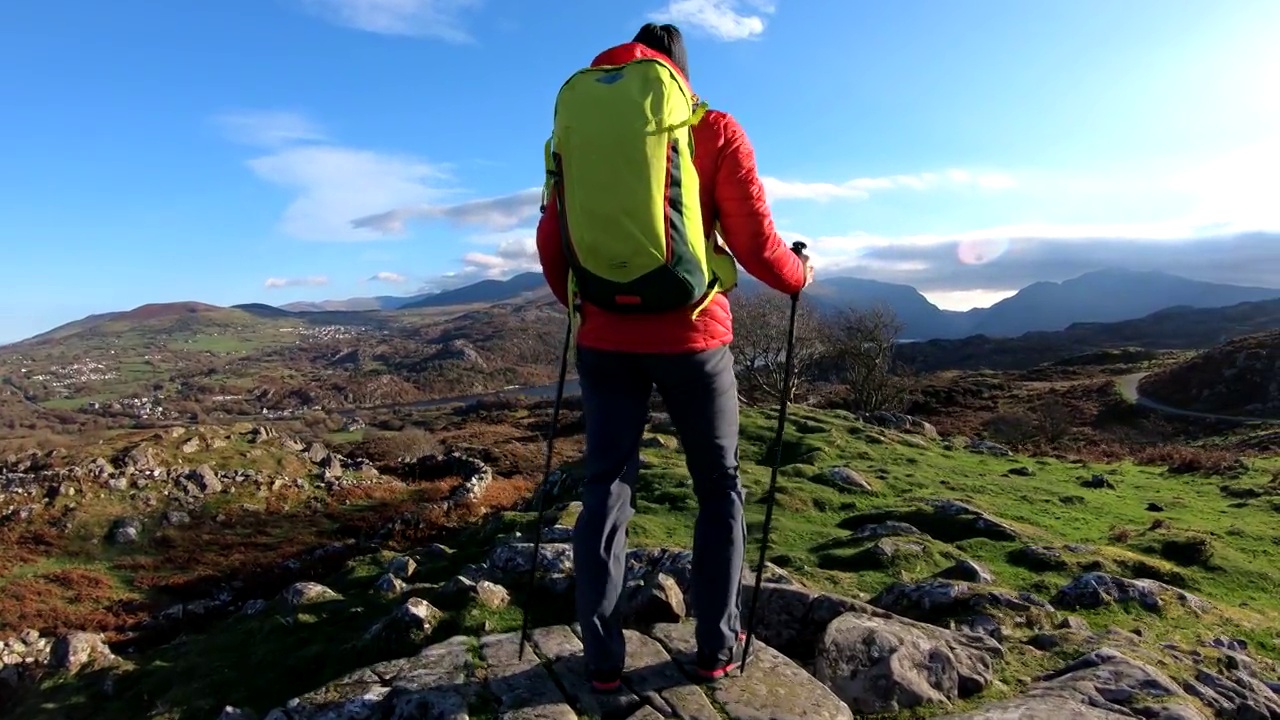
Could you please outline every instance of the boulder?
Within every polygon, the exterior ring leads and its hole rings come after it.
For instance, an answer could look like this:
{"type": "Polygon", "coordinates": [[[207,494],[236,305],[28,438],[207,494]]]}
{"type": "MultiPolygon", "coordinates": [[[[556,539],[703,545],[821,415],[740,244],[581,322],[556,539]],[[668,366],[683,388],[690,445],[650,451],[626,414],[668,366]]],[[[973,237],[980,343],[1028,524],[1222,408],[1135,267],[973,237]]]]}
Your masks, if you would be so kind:
{"type": "Polygon", "coordinates": [[[843,614],[827,625],[818,650],[814,674],[853,710],[860,713],[887,713],[934,705],[947,706],[984,691],[994,681],[996,660],[1003,657],[1005,651],[997,642],[985,636],[948,630],[907,620],[866,614],[854,610],[843,614]]]}

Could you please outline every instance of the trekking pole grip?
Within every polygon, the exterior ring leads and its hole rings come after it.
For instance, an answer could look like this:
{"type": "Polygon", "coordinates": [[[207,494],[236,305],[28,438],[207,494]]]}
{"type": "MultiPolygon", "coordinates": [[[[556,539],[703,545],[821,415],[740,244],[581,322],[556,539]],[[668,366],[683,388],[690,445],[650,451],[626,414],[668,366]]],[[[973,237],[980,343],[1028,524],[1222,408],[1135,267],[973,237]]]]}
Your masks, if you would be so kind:
{"type": "MultiPolygon", "coordinates": [[[[807,244],[802,241],[794,241],[791,246],[791,250],[799,257],[804,258],[804,252],[807,248],[807,244]]],[[[793,305],[799,300],[799,291],[791,296],[791,298],[793,305]]]]}

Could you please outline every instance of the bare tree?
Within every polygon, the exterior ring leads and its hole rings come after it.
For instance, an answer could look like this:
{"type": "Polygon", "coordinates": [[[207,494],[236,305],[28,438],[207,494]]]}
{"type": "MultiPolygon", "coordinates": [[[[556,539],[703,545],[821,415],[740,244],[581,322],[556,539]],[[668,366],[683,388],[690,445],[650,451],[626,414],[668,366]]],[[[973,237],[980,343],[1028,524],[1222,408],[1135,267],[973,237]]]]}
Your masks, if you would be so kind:
{"type": "Polygon", "coordinates": [[[1067,437],[1074,430],[1075,419],[1070,408],[1059,397],[1049,396],[1040,401],[1035,407],[1036,425],[1042,439],[1052,444],[1059,442],[1067,437]]]}
{"type": "Polygon", "coordinates": [[[894,360],[894,346],[903,326],[891,310],[881,305],[865,309],[850,308],[833,313],[829,321],[827,352],[823,364],[826,374],[843,387],[842,394],[849,410],[869,412],[899,409],[905,403],[910,386],[903,366],[894,360]]]}
{"type": "Polygon", "coordinates": [[[789,400],[794,400],[798,390],[813,382],[819,366],[827,352],[828,329],[822,315],[809,303],[802,299],[797,310],[792,381],[789,388],[784,388],[787,336],[790,313],[790,299],[782,294],[765,291],[734,294],[732,302],[734,341],[732,347],[741,396],[744,401],[753,404],[780,402],[785,391],[789,400]]]}

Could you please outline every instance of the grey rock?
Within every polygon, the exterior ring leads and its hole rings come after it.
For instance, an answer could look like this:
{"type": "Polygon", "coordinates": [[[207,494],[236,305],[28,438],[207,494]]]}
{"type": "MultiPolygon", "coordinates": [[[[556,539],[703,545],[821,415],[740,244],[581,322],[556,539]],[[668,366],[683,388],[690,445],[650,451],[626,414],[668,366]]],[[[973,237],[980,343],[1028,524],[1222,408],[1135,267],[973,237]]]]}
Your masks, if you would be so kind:
{"type": "Polygon", "coordinates": [[[812,481],[819,484],[846,491],[862,493],[874,493],[875,489],[871,483],[854,470],[846,467],[835,467],[824,470],[813,476],[812,481]]]}
{"type": "Polygon", "coordinates": [[[534,629],[530,635],[530,639],[540,656],[550,664],[550,671],[564,689],[568,700],[582,715],[607,720],[623,720],[641,709],[644,702],[626,687],[614,694],[600,694],[593,692],[588,681],[581,642],[569,627],[561,625],[534,629]]]}
{"type": "MultiPolygon", "coordinates": [[[[527,582],[529,573],[534,563],[532,543],[519,542],[496,545],[487,558],[487,579],[502,585],[527,582]]],[[[537,579],[541,588],[557,592],[567,592],[572,586],[573,560],[572,545],[565,543],[550,543],[539,546],[537,579]]]]}
{"type": "Polygon", "coordinates": [[[142,521],[135,517],[127,517],[114,520],[108,531],[108,541],[114,545],[126,545],[138,542],[142,528],[142,521]]]}
{"type": "Polygon", "coordinates": [[[577,720],[578,716],[546,667],[542,665],[533,648],[526,645],[521,660],[519,632],[484,637],[480,641],[480,655],[485,663],[489,692],[498,700],[498,716],[504,720],[577,720]]]}
{"type": "Polygon", "coordinates": [[[975,439],[968,444],[968,449],[973,452],[1002,457],[1009,457],[1013,455],[1012,451],[1003,446],[993,442],[975,439]]]}
{"type": "Polygon", "coordinates": [[[628,584],[624,590],[623,611],[623,623],[628,626],[646,626],[658,623],[668,623],[679,622],[686,614],[684,594],[674,579],[665,573],[655,572],[641,580],[628,584]]]}
{"type": "Polygon", "coordinates": [[[1070,567],[1070,563],[1059,549],[1032,545],[1027,545],[1016,549],[1010,554],[1009,559],[1013,564],[1035,571],[1045,572],[1065,570],[1070,567]]]}
{"type": "Polygon", "coordinates": [[[1195,672],[1194,681],[1185,681],[1182,686],[1187,692],[1215,710],[1221,717],[1255,720],[1269,720],[1280,717],[1280,698],[1264,683],[1247,672],[1232,669],[1219,674],[1202,667],[1195,672]]]}
{"type": "Polygon", "coordinates": [[[50,652],[50,667],[56,670],[61,670],[71,673],[76,673],[85,669],[99,669],[119,662],[107,645],[103,636],[97,633],[73,632],[57,638],[53,643],[50,652]]]}
{"type": "Polygon", "coordinates": [[[387,573],[379,577],[374,586],[377,591],[384,596],[391,597],[402,594],[405,590],[406,586],[404,582],[394,575],[387,573]]]}
{"type": "Polygon", "coordinates": [[[1023,616],[1026,623],[1033,624],[1037,620],[1047,621],[1048,614],[1054,610],[1047,602],[1029,593],[1017,593],[964,582],[935,578],[916,583],[893,583],[869,600],[869,604],[895,614],[925,622],[936,623],[952,618],[963,618],[1005,612],[1023,616]]]}
{"type": "Polygon", "coordinates": [[[179,510],[169,510],[162,515],[161,525],[172,527],[187,525],[191,522],[190,516],[187,512],[179,510]]]}
{"type": "Polygon", "coordinates": [[[830,688],[856,712],[867,713],[893,712],[937,704],[945,706],[980,693],[994,681],[995,660],[1004,656],[1003,647],[987,636],[952,631],[903,619],[892,619],[851,611],[839,616],[826,627],[815,665],[815,676],[830,688]]]}
{"type": "MultiPolygon", "coordinates": [[[[733,673],[717,682],[709,691],[732,720],[854,720],[849,707],[829,689],[793,661],[763,642],[756,642],[754,646],[755,657],[747,664],[744,674],[733,673]]],[[[696,648],[693,625],[689,623],[655,625],[652,636],[661,643],[672,658],[688,672],[692,670],[696,648]]]]}
{"type": "Polygon", "coordinates": [[[287,607],[295,608],[310,604],[325,602],[340,599],[340,595],[326,586],[312,582],[300,582],[292,585],[284,590],[281,595],[281,599],[287,607]]]}
{"type": "Polygon", "coordinates": [[[436,624],[443,616],[443,612],[431,605],[421,598],[411,597],[395,609],[392,613],[372,627],[363,638],[367,642],[394,648],[398,648],[408,645],[421,645],[434,629],[436,624]]]}
{"type": "Polygon", "coordinates": [[[921,536],[925,534],[907,522],[891,521],[866,525],[859,528],[850,535],[850,539],[874,539],[898,536],[921,536]]]}
{"type": "Polygon", "coordinates": [[[935,574],[936,578],[955,580],[971,583],[986,584],[992,584],[996,582],[992,573],[985,566],[970,560],[962,559],[956,561],[953,565],[935,574]]]}
{"type": "Polygon", "coordinates": [[[308,460],[315,464],[320,465],[329,457],[329,451],[322,443],[316,442],[311,445],[307,450],[306,455],[308,460]]]}
{"type": "Polygon", "coordinates": [[[1079,720],[1117,720],[1141,717],[1157,720],[1208,720],[1190,706],[1189,699],[1168,676],[1147,665],[1133,660],[1112,649],[1103,648],[1079,659],[1058,671],[1045,676],[1017,697],[988,705],[972,712],[944,716],[938,720],[1059,720],[1064,717],[1079,720]]]}
{"type": "Polygon", "coordinates": [[[1171,598],[1195,612],[1207,612],[1212,609],[1211,604],[1201,598],[1169,585],[1148,579],[1127,579],[1099,572],[1089,572],[1078,576],[1060,590],[1052,601],[1054,606],[1064,609],[1096,609],[1112,603],[1135,603],[1144,609],[1154,612],[1159,611],[1166,600],[1171,598]]]}
{"type": "Polygon", "coordinates": [[[399,556],[391,559],[388,563],[387,568],[387,572],[393,576],[403,580],[409,580],[417,568],[417,564],[411,557],[405,556],[399,556]]]}
{"type": "Polygon", "coordinates": [[[684,673],[655,639],[636,631],[628,629],[623,631],[627,649],[625,672],[629,689],[655,709],[661,717],[677,717],[689,720],[721,720],[720,716],[712,705],[706,694],[690,683],[684,673]]]}
{"type": "Polygon", "coordinates": [[[554,525],[543,530],[542,535],[542,542],[547,543],[567,543],[572,542],[573,536],[573,527],[562,525],[554,525]]]}
{"type": "Polygon", "coordinates": [[[368,720],[375,718],[390,720],[411,720],[417,718],[430,718],[434,720],[467,720],[467,706],[477,695],[481,686],[475,674],[475,662],[472,657],[474,640],[459,636],[425,649],[416,656],[383,662],[351,673],[320,688],[290,701],[285,707],[273,709],[264,720],[368,720]]]}

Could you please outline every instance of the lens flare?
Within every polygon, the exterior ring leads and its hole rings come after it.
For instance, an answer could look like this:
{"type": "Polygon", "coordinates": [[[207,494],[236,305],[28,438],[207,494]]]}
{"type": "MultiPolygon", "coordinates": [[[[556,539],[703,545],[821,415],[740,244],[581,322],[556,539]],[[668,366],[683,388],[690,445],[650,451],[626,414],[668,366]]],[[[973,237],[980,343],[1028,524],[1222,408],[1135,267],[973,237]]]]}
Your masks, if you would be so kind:
{"type": "Polygon", "coordinates": [[[957,256],[961,263],[969,265],[980,265],[994,261],[1007,251],[1009,247],[1009,240],[1001,238],[991,238],[987,239],[961,240],[957,246],[957,256]]]}

